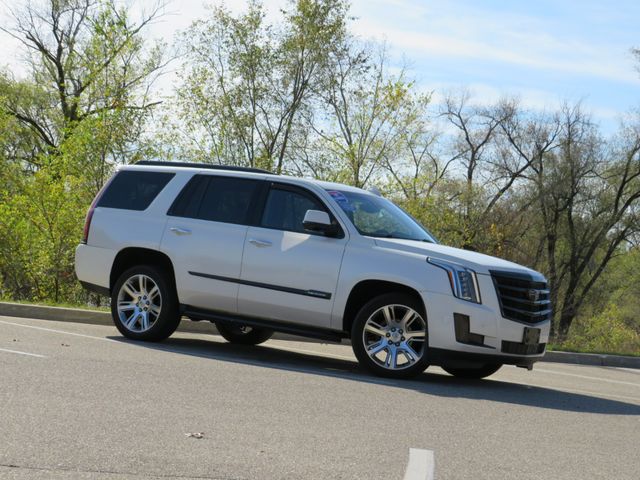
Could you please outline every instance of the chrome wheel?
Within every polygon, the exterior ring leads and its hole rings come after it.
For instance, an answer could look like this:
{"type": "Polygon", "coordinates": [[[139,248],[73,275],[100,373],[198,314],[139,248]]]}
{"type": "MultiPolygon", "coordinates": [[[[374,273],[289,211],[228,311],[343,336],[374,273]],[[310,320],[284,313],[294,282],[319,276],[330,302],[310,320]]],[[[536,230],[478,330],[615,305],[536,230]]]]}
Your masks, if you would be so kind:
{"type": "Polygon", "coordinates": [[[407,306],[398,304],[391,304],[377,309],[367,319],[362,334],[366,353],[373,362],[388,370],[400,370],[408,368],[420,360],[424,354],[427,331],[426,323],[422,316],[413,309],[407,306]]]}
{"type": "Polygon", "coordinates": [[[162,308],[162,296],[159,288],[157,284],[151,277],[141,274],[136,274],[127,279],[120,288],[117,299],[117,311],[121,324],[128,330],[132,332],[139,333],[145,332],[152,328],[160,315],[162,308]]]}

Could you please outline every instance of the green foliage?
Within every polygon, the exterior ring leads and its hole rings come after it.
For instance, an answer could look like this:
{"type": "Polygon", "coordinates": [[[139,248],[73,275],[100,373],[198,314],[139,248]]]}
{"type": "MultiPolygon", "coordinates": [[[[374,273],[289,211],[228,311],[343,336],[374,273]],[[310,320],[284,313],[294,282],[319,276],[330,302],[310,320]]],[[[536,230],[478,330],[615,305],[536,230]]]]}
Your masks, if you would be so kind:
{"type": "Polygon", "coordinates": [[[0,250],[0,270],[3,274],[4,286],[12,291],[16,298],[51,299],[57,302],[63,299],[75,299],[81,295],[74,279],[73,260],[74,250],[81,236],[81,228],[87,204],[91,198],[82,182],[62,168],[44,168],[33,174],[14,177],[13,193],[9,198],[5,197],[0,205],[0,238],[5,239],[0,250]]]}
{"type": "Polygon", "coordinates": [[[636,329],[630,327],[625,321],[624,314],[616,304],[612,302],[602,312],[592,317],[578,318],[572,327],[566,341],[562,343],[561,348],[569,350],[598,353],[629,354],[636,355],[640,353],[640,332],[636,329]]]}
{"type": "Polygon", "coordinates": [[[27,3],[15,19],[14,27],[8,31],[24,44],[29,77],[17,80],[10,72],[0,71],[0,297],[30,300],[79,303],[88,299],[75,279],[73,264],[75,247],[81,239],[84,216],[92,199],[118,163],[127,163],[146,157],[152,149],[141,140],[153,107],[159,102],[150,102],[148,88],[162,64],[162,45],[145,42],[143,34],[145,26],[158,15],[158,10],[136,22],[112,0],[27,3]]]}
{"type": "Polygon", "coordinates": [[[177,116],[169,115],[165,122],[181,134],[171,136],[171,142],[180,148],[171,147],[171,153],[180,157],[207,162],[261,167],[281,173],[298,118],[309,103],[311,91],[327,62],[328,54],[344,35],[346,3],[342,0],[300,0],[290,2],[288,9],[283,12],[283,21],[275,25],[266,23],[262,3],[250,1],[245,12],[235,16],[223,6],[212,8],[209,17],[197,21],[182,35],[181,47],[184,52],[184,81],[177,89],[175,101],[177,116]]]}
{"type": "Polygon", "coordinates": [[[457,213],[454,209],[447,206],[443,208],[443,204],[439,196],[436,195],[423,199],[398,200],[398,204],[421,223],[426,226],[439,242],[448,245],[460,247],[464,244],[464,232],[459,229],[459,217],[457,213]]]}

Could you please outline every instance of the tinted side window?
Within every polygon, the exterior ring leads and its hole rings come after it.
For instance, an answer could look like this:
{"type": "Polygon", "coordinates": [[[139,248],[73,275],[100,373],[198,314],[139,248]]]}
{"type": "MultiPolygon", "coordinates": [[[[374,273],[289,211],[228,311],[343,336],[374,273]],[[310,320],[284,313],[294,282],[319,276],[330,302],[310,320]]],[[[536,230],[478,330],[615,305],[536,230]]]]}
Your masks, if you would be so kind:
{"type": "Polygon", "coordinates": [[[240,224],[246,224],[247,222],[250,205],[259,183],[258,181],[238,178],[209,176],[208,184],[197,213],[197,218],[213,221],[240,224]]]}
{"type": "Polygon", "coordinates": [[[97,206],[102,207],[133,210],[141,211],[146,209],[171,179],[174,175],[173,173],[163,172],[129,171],[121,171],[117,173],[100,199],[97,206]]]}
{"type": "Polygon", "coordinates": [[[197,213],[203,196],[206,190],[208,183],[208,176],[202,175],[196,175],[189,180],[172,205],[167,213],[168,215],[195,218],[197,217],[197,213]]]}
{"type": "Polygon", "coordinates": [[[271,189],[267,198],[261,222],[261,227],[305,233],[307,233],[303,226],[303,222],[306,211],[311,209],[315,210],[326,211],[326,208],[317,200],[310,195],[306,195],[302,193],[285,189],[280,189],[276,187],[271,189]]]}

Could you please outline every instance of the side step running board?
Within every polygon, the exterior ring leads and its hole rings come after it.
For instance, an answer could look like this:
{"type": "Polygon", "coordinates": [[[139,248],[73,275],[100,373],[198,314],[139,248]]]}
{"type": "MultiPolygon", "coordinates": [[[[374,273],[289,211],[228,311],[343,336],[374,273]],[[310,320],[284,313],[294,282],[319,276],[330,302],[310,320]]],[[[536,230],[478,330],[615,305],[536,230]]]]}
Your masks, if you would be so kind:
{"type": "Polygon", "coordinates": [[[283,333],[294,335],[325,340],[340,343],[343,338],[348,338],[344,332],[329,329],[298,325],[272,320],[242,316],[206,310],[186,305],[181,306],[182,315],[188,317],[193,320],[207,320],[213,322],[224,322],[230,324],[240,324],[258,328],[264,328],[283,333]]]}

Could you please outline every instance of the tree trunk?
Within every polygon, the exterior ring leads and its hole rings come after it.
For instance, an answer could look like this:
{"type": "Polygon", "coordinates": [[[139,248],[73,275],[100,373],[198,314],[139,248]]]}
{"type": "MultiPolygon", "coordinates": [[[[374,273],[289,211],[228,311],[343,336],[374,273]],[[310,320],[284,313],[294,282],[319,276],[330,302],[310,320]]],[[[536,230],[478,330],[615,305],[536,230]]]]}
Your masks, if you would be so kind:
{"type": "Polygon", "coordinates": [[[563,302],[563,306],[560,315],[557,328],[556,337],[559,342],[564,342],[567,338],[571,325],[575,317],[576,313],[576,309],[574,303],[573,297],[570,293],[563,302]]]}

